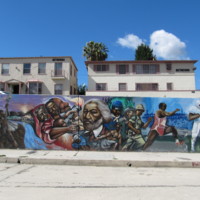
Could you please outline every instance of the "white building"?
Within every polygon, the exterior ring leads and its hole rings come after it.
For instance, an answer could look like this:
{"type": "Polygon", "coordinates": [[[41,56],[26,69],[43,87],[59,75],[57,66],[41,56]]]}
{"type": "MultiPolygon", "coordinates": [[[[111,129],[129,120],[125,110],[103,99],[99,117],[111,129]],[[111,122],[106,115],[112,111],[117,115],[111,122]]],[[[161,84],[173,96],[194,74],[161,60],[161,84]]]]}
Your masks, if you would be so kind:
{"type": "Polygon", "coordinates": [[[0,90],[9,92],[13,94],[38,94],[55,95],[53,94],[64,95],[77,94],[77,72],[78,70],[72,58],[68,56],[59,57],[18,57],[4,58],[0,58],[0,90]]]}
{"type": "Polygon", "coordinates": [[[195,71],[196,67],[194,65],[198,60],[170,60],[166,61],[162,60],[155,61],[150,61],[87,61],[85,62],[88,72],[88,90],[86,94],[88,96],[129,96],[152,97],[194,97],[200,97],[200,91],[195,91],[195,71]]]}

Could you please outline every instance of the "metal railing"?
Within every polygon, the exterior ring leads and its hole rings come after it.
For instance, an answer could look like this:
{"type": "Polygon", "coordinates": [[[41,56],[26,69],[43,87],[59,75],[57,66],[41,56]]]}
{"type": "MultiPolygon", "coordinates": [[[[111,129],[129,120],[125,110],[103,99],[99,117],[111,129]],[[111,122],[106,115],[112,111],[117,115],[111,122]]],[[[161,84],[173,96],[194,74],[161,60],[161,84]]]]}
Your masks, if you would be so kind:
{"type": "Polygon", "coordinates": [[[51,73],[51,77],[62,77],[60,78],[66,77],[66,73],[65,70],[52,70],[51,73]]]}

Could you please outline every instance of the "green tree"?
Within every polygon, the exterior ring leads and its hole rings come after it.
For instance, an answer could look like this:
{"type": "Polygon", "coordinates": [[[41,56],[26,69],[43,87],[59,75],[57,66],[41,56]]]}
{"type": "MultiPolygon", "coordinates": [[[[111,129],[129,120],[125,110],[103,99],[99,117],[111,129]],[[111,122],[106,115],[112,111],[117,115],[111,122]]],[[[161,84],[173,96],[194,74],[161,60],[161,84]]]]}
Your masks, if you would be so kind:
{"type": "Polygon", "coordinates": [[[108,48],[102,43],[98,43],[93,41],[89,41],[91,42],[86,43],[86,45],[83,50],[83,56],[89,61],[101,61],[106,60],[106,59],[108,56],[107,51],[108,53],[108,48]]]}
{"type": "Polygon", "coordinates": [[[78,94],[81,95],[85,95],[87,88],[88,87],[84,84],[80,85],[78,87],[78,94]]]}
{"type": "Polygon", "coordinates": [[[154,54],[153,56],[153,51],[148,45],[142,44],[138,46],[135,53],[135,60],[156,60],[156,56],[154,54]]]}

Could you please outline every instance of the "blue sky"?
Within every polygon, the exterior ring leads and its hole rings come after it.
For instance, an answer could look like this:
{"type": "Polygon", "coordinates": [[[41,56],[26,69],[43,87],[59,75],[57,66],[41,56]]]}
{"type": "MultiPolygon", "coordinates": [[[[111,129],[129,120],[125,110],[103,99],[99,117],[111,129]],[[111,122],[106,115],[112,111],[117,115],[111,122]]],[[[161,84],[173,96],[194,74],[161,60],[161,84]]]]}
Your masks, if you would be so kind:
{"type": "Polygon", "coordinates": [[[102,42],[109,48],[109,55],[108,60],[134,60],[135,48],[142,42],[154,49],[157,59],[163,60],[176,59],[184,59],[199,60],[196,64],[196,89],[200,89],[200,0],[145,0],[141,1],[137,0],[0,0],[0,6],[1,10],[0,15],[0,57],[57,56],[72,56],[79,70],[78,74],[79,84],[87,83],[87,71],[84,63],[85,59],[82,55],[82,49],[88,41],[102,42]]]}

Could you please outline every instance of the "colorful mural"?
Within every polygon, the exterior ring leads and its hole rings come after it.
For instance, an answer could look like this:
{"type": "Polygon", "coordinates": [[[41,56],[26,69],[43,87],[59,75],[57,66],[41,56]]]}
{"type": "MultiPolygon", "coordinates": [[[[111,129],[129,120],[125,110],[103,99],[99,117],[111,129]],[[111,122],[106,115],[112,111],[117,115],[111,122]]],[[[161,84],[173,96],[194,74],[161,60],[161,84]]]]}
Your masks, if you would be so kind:
{"type": "Polygon", "coordinates": [[[200,152],[200,141],[199,137],[200,129],[200,99],[182,98],[152,98],[130,97],[99,97],[77,96],[55,96],[33,95],[0,95],[0,148],[43,149],[66,150],[128,151],[175,152],[200,152]]]}

